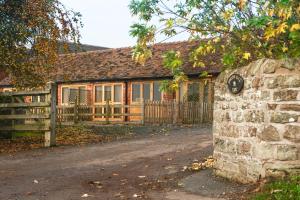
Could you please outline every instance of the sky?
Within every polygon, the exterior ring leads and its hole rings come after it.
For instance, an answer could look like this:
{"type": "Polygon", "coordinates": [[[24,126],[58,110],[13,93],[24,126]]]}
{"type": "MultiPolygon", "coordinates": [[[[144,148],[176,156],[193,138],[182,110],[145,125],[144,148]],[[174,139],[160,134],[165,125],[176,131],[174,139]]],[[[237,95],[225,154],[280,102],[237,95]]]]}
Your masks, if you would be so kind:
{"type": "MultiPolygon", "coordinates": [[[[72,9],[82,14],[82,21],[84,26],[81,30],[81,36],[82,34],[81,43],[84,44],[88,44],[97,46],[101,46],[113,48],[122,47],[133,46],[135,43],[135,39],[130,36],[129,33],[130,25],[138,21],[132,17],[129,11],[128,6],[131,0],[60,0],[68,9],[72,9]]],[[[180,35],[167,41],[175,41],[187,39],[185,35],[180,35]]],[[[158,42],[164,39],[162,36],[157,39],[158,42]]]]}

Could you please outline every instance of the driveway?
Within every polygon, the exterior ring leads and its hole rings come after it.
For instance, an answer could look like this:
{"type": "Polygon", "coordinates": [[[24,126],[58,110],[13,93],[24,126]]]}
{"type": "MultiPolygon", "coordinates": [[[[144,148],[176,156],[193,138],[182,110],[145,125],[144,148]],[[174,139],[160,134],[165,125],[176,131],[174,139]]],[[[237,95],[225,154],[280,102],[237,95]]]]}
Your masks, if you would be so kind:
{"type": "Polygon", "coordinates": [[[198,128],[182,128],[173,130],[164,134],[151,136],[149,135],[130,140],[114,142],[105,144],[88,145],[80,147],[60,147],[45,149],[41,149],[19,153],[15,155],[4,155],[0,156],[0,200],[29,200],[46,199],[52,200],[99,199],[103,200],[108,199],[176,199],[176,192],[180,192],[180,183],[178,186],[178,181],[192,174],[192,172],[186,171],[182,171],[183,166],[190,164],[194,159],[202,159],[212,154],[212,137],[210,128],[198,128]]]}

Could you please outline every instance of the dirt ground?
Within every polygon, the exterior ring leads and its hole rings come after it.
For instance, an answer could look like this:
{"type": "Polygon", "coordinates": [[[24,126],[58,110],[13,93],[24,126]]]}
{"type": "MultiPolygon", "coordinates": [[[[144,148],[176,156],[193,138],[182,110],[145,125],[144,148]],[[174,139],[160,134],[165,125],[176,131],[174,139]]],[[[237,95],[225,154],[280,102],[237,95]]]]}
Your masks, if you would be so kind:
{"type": "MultiPolygon", "coordinates": [[[[163,199],[176,200],[188,200],[221,198],[226,199],[241,199],[243,196],[239,190],[229,195],[225,193],[206,197],[202,197],[192,191],[187,193],[181,181],[196,173],[187,170],[183,171],[183,167],[191,163],[195,159],[202,159],[212,154],[212,137],[210,128],[203,128],[195,127],[193,128],[181,128],[155,135],[145,135],[135,138],[103,144],[93,144],[81,146],[65,146],[53,148],[36,149],[11,155],[4,154],[0,155],[0,200],[65,200],[88,199],[113,200],[124,199],[152,199],[159,200],[163,199]]],[[[221,187],[217,183],[215,187],[221,187]]]]}

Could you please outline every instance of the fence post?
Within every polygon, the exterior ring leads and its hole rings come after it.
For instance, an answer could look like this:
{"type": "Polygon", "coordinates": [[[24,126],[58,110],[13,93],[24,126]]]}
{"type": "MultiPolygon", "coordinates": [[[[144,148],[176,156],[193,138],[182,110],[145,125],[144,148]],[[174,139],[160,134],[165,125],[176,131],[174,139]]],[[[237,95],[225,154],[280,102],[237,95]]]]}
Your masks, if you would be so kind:
{"type": "Polygon", "coordinates": [[[106,100],[106,114],[105,112],[106,116],[105,114],[106,121],[106,124],[110,124],[109,123],[110,109],[109,100],[106,100]]]}
{"type": "Polygon", "coordinates": [[[76,95],[74,106],[74,118],[73,121],[74,119],[74,124],[77,124],[78,122],[78,98],[76,95]]]}
{"type": "Polygon", "coordinates": [[[145,103],[144,99],[142,99],[141,104],[141,124],[144,125],[145,123],[145,103]]]}
{"type": "Polygon", "coordinates": [[[46,98],[48,101],[49,102],[50,100],[50,123],[48,123],[50,130],[45,132],[45,145],[46,147],[55,146],[56,144],[56,124],[57,112],[56,108],[57,100],[57,84],[53,83],[51,83],[50,88],[50,94],[47,94],[48,97],[46,98]]]}

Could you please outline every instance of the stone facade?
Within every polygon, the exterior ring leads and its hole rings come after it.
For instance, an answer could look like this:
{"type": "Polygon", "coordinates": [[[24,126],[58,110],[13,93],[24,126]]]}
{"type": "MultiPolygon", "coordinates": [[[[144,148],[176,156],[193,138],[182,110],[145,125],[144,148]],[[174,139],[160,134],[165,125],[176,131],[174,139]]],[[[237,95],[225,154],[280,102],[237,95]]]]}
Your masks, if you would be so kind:
{"type": "Polygon", "coordinates": [[[225,71],[218,77],[215,83],[215,97],[213,129],[214,139],[214,156],[216,160],[215,169],[216,174],[225,177],[242,182],[254,182],[262,178],[269,177],[280,177],[288,174],[300,172],[300,59],[286,60],[279,60],[261,59],[246,66],[238,69],[225,71]],[[240,74],[244,79],[245,83],[242,92],[236,95],[230,93],[227,86],[228,77],[235,73],[240,74]]]}

